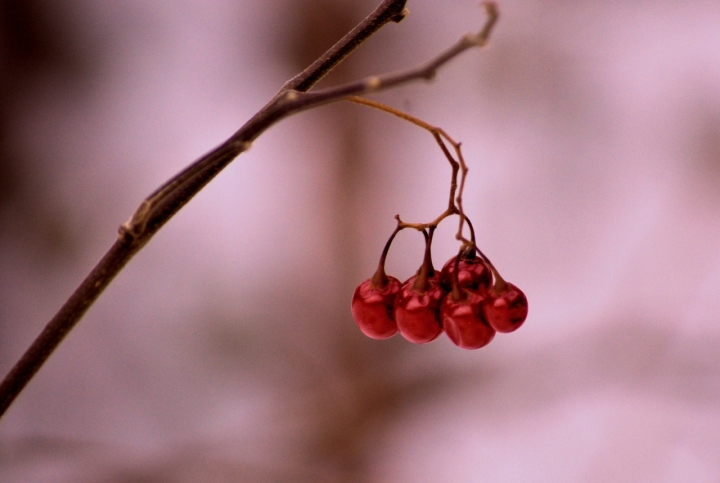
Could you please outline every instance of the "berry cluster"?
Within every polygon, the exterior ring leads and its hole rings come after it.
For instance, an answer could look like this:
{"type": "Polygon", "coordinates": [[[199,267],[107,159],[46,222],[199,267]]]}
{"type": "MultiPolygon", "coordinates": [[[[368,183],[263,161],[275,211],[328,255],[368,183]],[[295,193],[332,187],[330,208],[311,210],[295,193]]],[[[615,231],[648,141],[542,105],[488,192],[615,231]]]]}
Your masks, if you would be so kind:
{"type": "Polygon", "coordinates": [[[519,288],[503,279],[490,261],[476,246],[474,228],[463,211],[462,195],[468,169],[463,159],[460,144],[442,130],[399,110],[367,99],[350,96],[348,100],[391,113],[430,132],[451,165],[452,173],[448,208],[431,223],[403,223],[397,215],[397,226],[384,248],[377,271],[374,276],[359,285],[353,295],[351,309],[357,325],[364,334],[375,339],[386,339],[399,332],[410,342],[422,344],[434,341],[444,330],[455,345],[467,349],[476,349],[487,345],[497,332],[512,332],[522,325],[528,314],[528,300],[519,288]],[[424,260],[417,273],[403,283],[385,273],[385,262],[391,243],[398,232],[406,228],[413,228],[423,233],[426,241],[424,260]],[[434,269],[431,257],[431,248],[433,233],[441,221],[452,215],[458,215],[460,220],[456,239],[462,243],[458,255],[450,259],[439,272],[434,269]],[[471,235],[470,241],[463,237],[463,225],[467,222],[471,235]],[[445,142],[452,144],[457,159],[452,155],[445,142]],[[457,177],[461,170],[461,179],[458,186],[457,177]]]}
{"type": "Polygon", "coordinates": [[[352,300],[352,314],[360,330],[369,337],[376,339],[386,339],[400,332],[404,338],[414,343],[422,344],[434,341],[444,330],[455,345],[467,349],[476,349],[487,345],[493,338],[496,332],[512,332],[521,326],[527,317],[528,303],[524,293],[514,285],[505,281],[485,256],[474,246],[464,247],[457,256],[451,258],[440,271],[434,269],[431,257],[431,246],[434,227],[422,232],[427,236],[424,260],[417,273],[403,283],[385,273],[385,260],[391,243],[400,228],[400,224],[386,244],[377,270],[373,277],[360,284],[355,291],[352,300]]]}

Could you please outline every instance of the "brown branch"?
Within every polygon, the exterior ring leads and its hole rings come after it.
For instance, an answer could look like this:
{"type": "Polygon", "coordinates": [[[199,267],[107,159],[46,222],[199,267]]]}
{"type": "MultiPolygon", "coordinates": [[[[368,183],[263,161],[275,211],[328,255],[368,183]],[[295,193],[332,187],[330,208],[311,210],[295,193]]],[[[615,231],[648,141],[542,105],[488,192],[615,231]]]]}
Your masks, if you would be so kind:
{"type": "Polygon", "coordinates": [[[428,131],[433,137],[451,166],[451,179],[448,205],[445,211],[434,220],[428,223],[410,223],[402,221],[399,215],[396,215],[397,229],[413,228],[419,231],[436,228],[443,219],[455,214],[460,214],[460,226],[455,238],[463,242],[463,249],[470,243],[462,235],[463,220],[466,218],[462,207],[462,195],[464,188],[465,180],[468,170],[461,152],[461,144],[448,135],[443,129],[432,125],[418,118],[407,113],[376,101],[356,96],[348,96],[346,100],[387,112],[418,126],[428,131]],[[454,158],[448,149],[443,139],[452,145],[458,159],[454,158]],[[457,178],[458,174],[462,169],[462,174],[459,193],[457,178]]]}
{"type": "Polygon", "coordinates": [[[497,18],[497,9],[493,3],[485,3],[488,19],[482,31],[477,34],[467,36],[427,64],[417,69],[376,77],[311,93],[306,92],[365,40],[385,24],[391,21],[399,22],[406,15],[405,0],[385,0],[369,16],[308,68],[285,84],[275,97],[225,142],[193,163],[164,184],[143,201],[131,218],[120,227],[118,239],[43,330],[0,384],[0,417],[4,414],[10,405],[55,349],[124,266],[152,237],[161,227],[226,166],[249,146],[263,132],[280,120],[298,112],[342,99],[349,95],[375,92],[416,80],[433,78],[438,68],[454,57],[471,47],[484,45],[497,18]]]}
{"type": "MultiPolygon", "coordinates": [[[[377,109],[389,113],[418,126],[426,130],[431,134],[451,165],[451,185],[448,206],[447,210],[454,214],[455,204],[455,192],[457,188],[457,175],[460,165],[452,156],[444,143],[443,138],[452,144],[457,153],[460,145],[456,142],[442,129],[432,125],[416,117],[402,111],[376,101],[357,96],[349,96],[346,100],[377,109]]],[[[429,225],[419,229],[427,229],[429,225]]]]}

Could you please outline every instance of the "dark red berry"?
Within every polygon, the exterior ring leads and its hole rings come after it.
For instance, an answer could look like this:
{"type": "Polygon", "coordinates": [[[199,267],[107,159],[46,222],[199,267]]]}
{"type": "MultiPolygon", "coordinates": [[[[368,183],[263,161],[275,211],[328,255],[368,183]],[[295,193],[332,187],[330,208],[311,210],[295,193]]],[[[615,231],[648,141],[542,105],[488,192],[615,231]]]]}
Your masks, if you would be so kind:
{"type": "MultiPolygon", "coordinates": [[[[461,256],[458,266],[458,280],[461,287],[470,289],[482,292],[486,292],[492,284],[492,274],[486,263],[478,256],[476,256],[473,249],[471,253],[466,253],[461,256]]],[[[449,293],[452,289],[452,282],[457,256],[448,260],[441,271],[440,282],[443,289],[449,293]]]]}
{"type": "Polygon", "coordinates": [[[367,336],[374,339],[386,339],[397,333],[398,329],[394,319],[394,302],[401,286],[399,280],[394,277],[386,276],[387,284],[383,287],[376,286],[370,278],[358,286],[353,295],[351,309],[354,320],[362,332],[367,336]]]}
{"type": "Polygon", "coordinates": [[[442,329],[439,317],[440,304],[445,294],[438,284],[438,278],[437,274],[428,280],[425,288],[418,288],[418,279],[420,275],[413,276],[403,284],[397,296],[395,304],[395,319],[399,330],[404,338],[414,343],[421,344],[433,341],[442,333],[442,329]]]}
{"type": "Polygon", "coordinates": [[[441,305],[441,317],[443,328],[453,343],[464,349],[477,349],[485,346],[493,339],[496,332],[484,319],[483,310],[484,295],[480,293],[471,291],[464,291],[461,298],[454,300],[452,292],[447,294],[441,305]]]}
{"type": "Polygon", "coordinates": [[[483,305],[483,312],[485,319],[493,328],[499,332],[507,333],[515,330],[521,326],[527,318],[528,312],[528,302],[526,296],[519,288],[512,284],[501,280],[501,283],[496,282],[495,286],[490,290],[483,305]]]}

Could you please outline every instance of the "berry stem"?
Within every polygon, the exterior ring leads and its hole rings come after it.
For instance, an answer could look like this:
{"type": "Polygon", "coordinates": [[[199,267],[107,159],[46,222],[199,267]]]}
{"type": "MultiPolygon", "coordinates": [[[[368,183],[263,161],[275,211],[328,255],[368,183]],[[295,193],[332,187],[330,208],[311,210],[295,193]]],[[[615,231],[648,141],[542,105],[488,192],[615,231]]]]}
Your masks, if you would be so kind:
{"type": "Polygon", "coordinates": [[[471,241],[473,246],[475,246],[476,240],[475,231],[473,225],[470,220],[467,216],[465,216],[465,220],[467,223],[470,230],[471,236],[471,241]]]}
{"type": "Polygon", "coordinates": [[[378,288],[383,288],[387,285],[389,281],[385,271],[385,266],[386,258],[393,240],[397,234],[402,228],[398,224],[386,243],[382,252],[380,260],[378,266],[378,268],[371,280],[372,286],[378,288]]]}
{"type": "Polygon", "coordinates": [[[434,276],[435,272],[432,261],[431,252],[431,247],[432,239],[435,228],[431,226],[428,230],[428,234],[426,236],[426,245],[423,263],[421,266],[413,286],[418,291],[423,292],[427,290],[429,283],[429,277],[434,276]]]}
{"type": "Polygon", "coordinates": [[[493,286],[491,290],[495,292],[501,292],[505,290],[509,285],[503,278],[495,267],[485,254],[480,250],[476,248],[477,251],[481,257],[487,264],[493,274],[494,280],[493,286]]]}
{"type": "Polygon", "coordinates": [[[471,234],[471,238],[469,242],[465,241],[462,243],[460,251],[462,255],[462,259],[467,260],[475,260],[477,255],[476,251],[477,251],[476,245],[475,232],[472,224],[467,216],[465,216],[465,220],[469,226],[471,234]]]}
{"type": "MultiPolygon", "coordinates": [[[[460,286],[459,279],[459,264],[461,257],[465,255],[466,249],[463,245],[460,249],[455,259],[454,264],[454,269],[452,279],[452,290],[451,292],[452,300],[457,301],[467,298],[467,292],[460,286]]],[[[473,251],[474,254],[474,248],[473,251]]]]}

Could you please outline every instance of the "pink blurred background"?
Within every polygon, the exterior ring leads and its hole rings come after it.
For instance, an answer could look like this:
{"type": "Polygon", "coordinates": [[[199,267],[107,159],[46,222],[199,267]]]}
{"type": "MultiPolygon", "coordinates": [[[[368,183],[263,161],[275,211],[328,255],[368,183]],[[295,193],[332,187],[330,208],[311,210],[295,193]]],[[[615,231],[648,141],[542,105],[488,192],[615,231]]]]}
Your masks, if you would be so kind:
{"type": "MultiPolygon", "coordinates": [[[[501,19],[486,50],[468,52],[443,69],[433,84],[415,84],[373,97],[440,126],[462,143],[470,169],[464,204],[478,231],[480,245],[507,279],[524,289],[530,301],[530,316],[524,327],[475,352],[458,349],[444,336],[427,346],[414,346],[397,337],[380,343],[363,337],[352,321],[348,305],[354,287],[372,274],[397,212],[410,221],[429,221],[444,209],[449,168],[427,133],[384,114],[353,105],[334,105],[296,116],[271,129],[172,220],[124,270],[0,421],[0,482],[84,482],[88,483],[277,481],[418,482],[720,482],[720,4],[715,1],[501,1],[501,19]]],[[[322,0],[123,2],[5,0],[0,3],[0,367],[3,376],[114,240],[116,229],[156,186],[229,136],[294,75],[374,8],[378,1],[322,0]]],[[[476,0],[409,0],[410,15],[401,23],[386,26],[325,81],[325,85],[418,65],[485,20],[476,0]]],[[[389,272],[404,280],[422,261],[422,236],[403,231],[389,255],[389,272]]],[[[456,253],[451,220],[437,232],[433,255],[437,266],[456,253]]]]}

